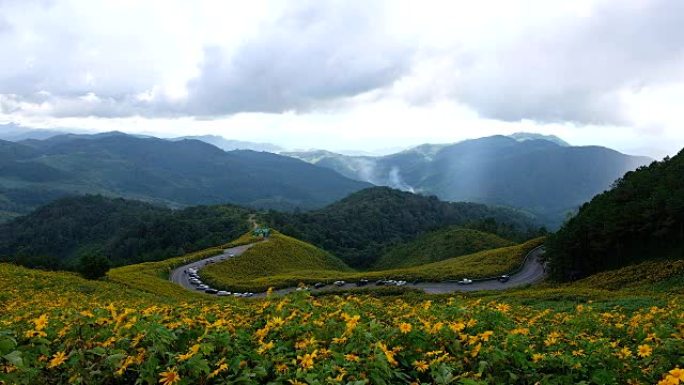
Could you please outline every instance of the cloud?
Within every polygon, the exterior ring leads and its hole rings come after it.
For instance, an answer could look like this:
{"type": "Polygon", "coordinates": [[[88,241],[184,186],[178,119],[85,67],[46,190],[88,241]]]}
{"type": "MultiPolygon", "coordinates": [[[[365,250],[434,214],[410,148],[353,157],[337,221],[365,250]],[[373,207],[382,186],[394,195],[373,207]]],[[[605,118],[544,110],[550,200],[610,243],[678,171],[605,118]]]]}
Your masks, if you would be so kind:
{"type": "Polygon", "coordinates": [[[519,39],[482,50],[472,51],[453,59],[454,67],[459,69],[460,75],[454,86],[454,95],[460,100],[476,109],[482,116],[511,121],[530,119],[541,121],[572,121],[584,123],[596,123],[629,124],[621,99],[624,92],[636,92],[644,86],[661,84],[684,79],[684,2],[657,0],[633,2],[607,2],[596,5],[589,15],[554,20],[554,26],[544,25],[526,29],[519,39]]]}
{"type": "Polygon", "coordinates": [[[383,31],[382,17],[378,17],[379,8],[371,5],[351,2],[325,2],[311,1],[302,7],[289,10],[272,24],[263,29],[256,38],[245,43],[229,55],[217,47],[206,47],[198,77],[188,83],[188,111],[195,114],[219,115],[240,112],[277,112],[306,109],[328,100],[355,95],[389,85],[407,71],[410,48],[383,31]]]}

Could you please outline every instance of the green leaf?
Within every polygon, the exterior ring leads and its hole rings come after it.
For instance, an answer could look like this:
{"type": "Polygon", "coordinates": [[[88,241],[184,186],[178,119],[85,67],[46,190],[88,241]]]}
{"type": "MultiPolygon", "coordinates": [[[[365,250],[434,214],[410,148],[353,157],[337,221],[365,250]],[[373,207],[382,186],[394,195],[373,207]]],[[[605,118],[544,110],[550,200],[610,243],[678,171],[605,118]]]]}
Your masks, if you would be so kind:
{"type": "Polygon", "coordinates": [[[21,352],[15,350],[15,351],[12,352],[3,356],[3,358],[9,362],[11,364],[18,367],[23,365],[23,360],[21,356],[21,352]]]}

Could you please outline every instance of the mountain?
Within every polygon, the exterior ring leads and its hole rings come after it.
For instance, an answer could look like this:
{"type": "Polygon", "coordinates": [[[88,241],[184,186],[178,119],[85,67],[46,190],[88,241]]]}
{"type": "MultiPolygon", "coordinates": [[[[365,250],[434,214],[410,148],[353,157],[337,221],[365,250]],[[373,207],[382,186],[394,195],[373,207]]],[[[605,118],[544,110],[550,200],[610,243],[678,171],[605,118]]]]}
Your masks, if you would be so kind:
{"type": "Polygon", "coordinates": [[[612,189],[597,196],[581,207],[577,215],[568,221],[557,233],[550,237],[547,248],[551,261],[551,271],[556,278],[562,280],[578,278],[603,271],[617,268],[651,259],[666,258],[681,258],[684,254],[684,150],[677,155],[626,174],[615,183],[612,189]]]}
{"type": "Polygon", "coordinates": [[[171,141],[188,140],[198,140],[215,146],[225,151],[242,150],[247,150],[276,153],[283,151],[283,148],[270,143],[260,143],[236,140],[229,140],[221,136],[209,135],[205,135],[203,136],[188,136],[170,139],[171,141]]]}
{"type": "Polygon", "coordinates": [[[650,158],[625,155],[610,149],[596,146],[576,147],[558,144],[553,138],[538,139],[527,134],[518,134],[517,139],[503,136],[495,136],[465,141],[453,144],[426,144],[391,155],[380,157],[351,157],[327,152],[283,153],[320,166],[330,168],[347,177],[389,187],[435,195],[446,201],[467,201],[520,208],[535,214],[550,227],[557,228],[568,214],[595,195],[607,189],[613,181],[625,173],[650,162],[650,158]]]}
{"type": "Polygon", "coordinates": [[[554,135],[544,135],[535,133],[518,132],[508,136],[514,139],[521,142],[529,140],[546,140],[564,147],[569,147],[570,144],[558,137],[554,135]]]}
{"type": "Polygon", "coordinates": [[[15,142],[30,139],[34,139],[41,140],[50,138],[59,135],[66,134],[61,131],[42,129],[35,129],[27,128],[11,123],[8,124],[0,125],[0,140],[11,141],[15,142]]]}
{"type": "Polygon", "coordinates": [[[94,196],[84,196],[61,199],[41,207],[30,214],[0,225],[0,260],[10,261],[29,266],[52,268],[78,269],[78,257],[88,254],[103,255],[114,265],[120,265],[167,258],[228,242],[250,229],[247,221],[249,210],[231,205],[193,207],[177,211],[143,202],[94,196]]]}
{"type": "Polygon", "coordinates": [[[374,187],[357,192],[338,202],[317,210],[301,213],[270,212],[262,216],[261,221],[286,234],[313,244],[337,256],[350,266],[358,268],[372,267],[388,247],[404,242],[413,240],[416,236],[445,226],[460,225],[482,229],[502,235],[507,238],[519,240],[529,238],[537,234],[535,222],[527,216],[511,209],[490,207],[481,204],[469,203],[449,203],[438,200],[435,196],[424,196],[383,187],[374,187]]]}
{"type": "Polygon", "coordinates": [[[195,140],[170,141],[147,137],[137,137],[119,133],[108,133],[95,135],[63,135],[40,141],[28,140],[20,143],[0,142],[0,209],[13,214],[25,212],[59,196],[90,193],[125,197],[176,206],[206,204],[233,203],[257,207],[294,209],[322,207],[370,184],[348,179],[328,169],[319,167],[288,157],[263,152],[245,151],[226,152],[206,143],[195,140]]]}

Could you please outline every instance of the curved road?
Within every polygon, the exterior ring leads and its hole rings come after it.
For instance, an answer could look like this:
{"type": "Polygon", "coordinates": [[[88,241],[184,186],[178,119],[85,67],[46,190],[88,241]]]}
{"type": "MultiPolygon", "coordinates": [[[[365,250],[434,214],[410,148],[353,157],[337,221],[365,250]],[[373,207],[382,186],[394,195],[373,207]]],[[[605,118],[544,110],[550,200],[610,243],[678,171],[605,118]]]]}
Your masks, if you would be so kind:
{"type": "MultiPolygon", "coordinates": [[[[409,283],[404,286],[421,289],[425,292],[431,294],[439,294],[455,292],[462,292],[484,290],[502,290],[535,283],[544,279],[547,274],[541,258],[544,254],[544,246],[539,246],[528,253],[520,270],[514,274],[510,275],[510,279],[506,282],[500,282],[496,279],[476,280],[471,284],[463,285],[453,281],[437,282],[420,282],[415,284],[409,283]]],[[[224,253],[179,267],[172,271],[170,277],[171,281],[184,287],[189,290],[195,290],[195,286],[191,285],[185,270],[192,268],[200,269],[210,263],[229,259],[231,255],[238,256],[255,244],[255,243],[224,250],[224,253]]],[[[311,291],[328,291],[343,290],[357,287],[356,283],[348,283],[342,286],[329,285],[320,289],[310,288],[311,291]]],[[[274,294],[283,295],[293,292],[297,288],[287,288],[274,290],[274,294]]],[[[375,287],[375,283],[371,282],[367,287],[375,287]]],[[[259,293],[255,297],[264,296],[266,293],[259,293]]]]}
{"type": "Polygon", "coordinates": [[[195,290],[195,286],[190,284],[189,277],[185,272],[186,270],[192,268],[199,269],[210,263],[219,262],[231,258],[231,255],[237,256],[243,253],[257,243],[254,243],[246,245],[225,249],[223,253],[212,257],[200,260],[177,268],[173,270],[170,275],[170,280],[174,283],[178,284],[189,290],[195,290]]]}

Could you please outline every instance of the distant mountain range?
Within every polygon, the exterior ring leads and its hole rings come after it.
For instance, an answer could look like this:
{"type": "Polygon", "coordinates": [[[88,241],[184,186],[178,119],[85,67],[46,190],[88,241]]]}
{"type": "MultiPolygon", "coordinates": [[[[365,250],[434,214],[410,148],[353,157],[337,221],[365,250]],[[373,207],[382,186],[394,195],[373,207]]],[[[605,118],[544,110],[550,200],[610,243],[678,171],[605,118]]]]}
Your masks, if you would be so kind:
{"type": "Polygon", "coordinates": [[[13,141],[20,141],[28,139],[36,139],[41,140],[50,138],[59,135],[67,134],[66,132],[54,130],[40,129],[30,129],[11,123],[7,124],[0,124],[0,140],[13,141]]]}
{"type": "Polygon", "coordinates": [[[554,136],[519,133],[511,137],[495,136],[449,144],[426,144],[394,154],[380,157],[348,156],[325,151],[295,152],[282,153],[320,166],[329,168],[349,178],[408,191],[431,194],[448,201],[467,201],[521,208],[535,214],[545,223],[554,228],[560,225],[569,212],[575,211],[579,206],[607,188],[626,172],[651,162],[651,158],[625,155],[610,149],[596,146],[574,147],[554,136]]]}
{"type": "Polygon", "coordinates": [[[43,140],[32,139],[19,142],[0,141],[0,214],[6,218],[23,213],[64,195],[90,193],[132,198],[174,206],[204,204],[233,203],[262,208],[292,209],[299,207],[304,209],[320,207],[342,198],[350,193],[370,186],[370,184],[346,178],[333,171],[292,158],[264,152],[244,151],[224,151],[212,145],[196,140],[171,141],[147,137],[138,137],[115,132],[93,135],[62,135],[43,140]]]}
{"type": "Polygon", "coordinates": [[[173,141],[183,140],[187,139],[198,140],[211,144],[225,151],[242,150],[262,151],[274,153],[278,153],[284,150],[282,147],[269,143],[261,143],[227,139],[221,136],[211,135],[205,135],[201,136],[188,136],[170,139],[173,141]]]}

